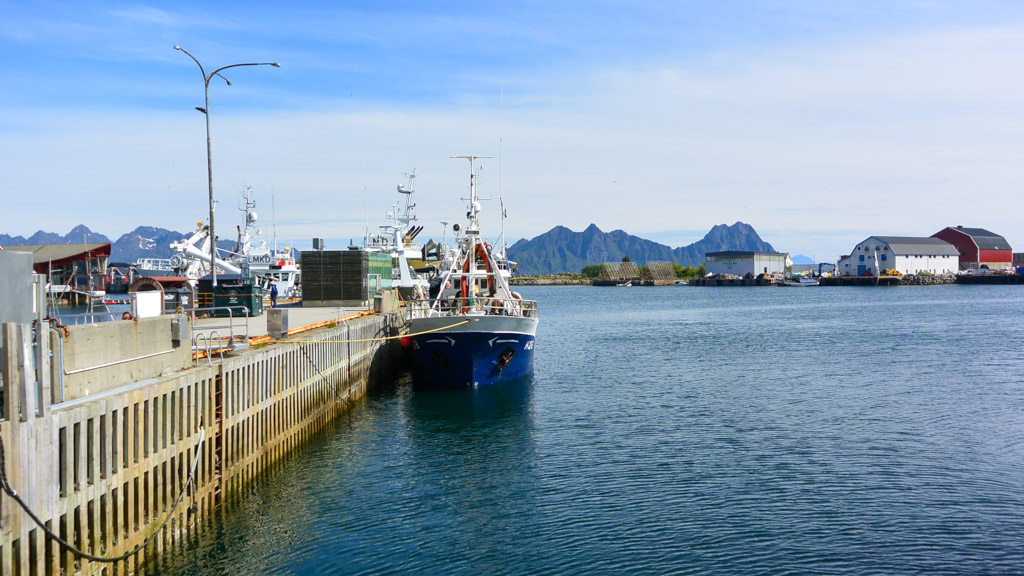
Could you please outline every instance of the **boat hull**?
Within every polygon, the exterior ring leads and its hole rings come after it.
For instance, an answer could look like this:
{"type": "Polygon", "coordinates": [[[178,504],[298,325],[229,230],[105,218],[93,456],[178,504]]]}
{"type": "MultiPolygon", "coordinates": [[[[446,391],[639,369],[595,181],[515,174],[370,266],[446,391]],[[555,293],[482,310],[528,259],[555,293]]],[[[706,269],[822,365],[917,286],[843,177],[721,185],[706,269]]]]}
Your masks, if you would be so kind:
{"type": "Polygon", "coordinates": [[[414,319],[409,322],[414,358],[413,380],[418,385],[444,387],[477,387],[519,379],[531,373],[533,368],[533,352],[537,322],[536,318],[496,316],[445,316],[414,319]]]}

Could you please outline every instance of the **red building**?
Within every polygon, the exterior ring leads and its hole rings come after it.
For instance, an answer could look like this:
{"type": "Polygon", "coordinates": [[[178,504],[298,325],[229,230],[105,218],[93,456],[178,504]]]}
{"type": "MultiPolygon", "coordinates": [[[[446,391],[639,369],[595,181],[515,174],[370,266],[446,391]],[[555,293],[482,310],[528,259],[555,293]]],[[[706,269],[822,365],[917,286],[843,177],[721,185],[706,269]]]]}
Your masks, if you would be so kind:
{"type": "Polygon", "coordinates": [[[980,228],[966,228],[962,226],[948,227],[934,234],[933,237],[942,239],[956,247],[960,253],[959,260],[959,268],[963,270],[983,268],[994,269],[1007,269],[1012,268],[1013,256],[1011,247],[1004,237],[980,228]]]}
{"type": "Polygon", "coordinates": [[[34,272],[46,276],[51,293],[78,292],[99,295],[106,291],[106,274],[111,248],[111,243],[89,243],[83,244],[30,245],[8,246],[4,250],[32,253],[34,272]]]}

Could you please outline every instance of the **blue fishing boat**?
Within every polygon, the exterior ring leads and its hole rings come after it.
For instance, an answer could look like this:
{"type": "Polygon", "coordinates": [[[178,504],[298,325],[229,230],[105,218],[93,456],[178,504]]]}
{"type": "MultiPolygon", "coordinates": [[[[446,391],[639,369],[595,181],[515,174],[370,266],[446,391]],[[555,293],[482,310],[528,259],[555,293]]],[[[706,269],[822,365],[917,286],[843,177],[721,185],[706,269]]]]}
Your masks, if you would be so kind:
{"type": "Polygon", "coordinates": [[[414,354],[414,382],[423,386],[474,387],[518,379],[532,372],[534,347],[538,316],[537,302],[523,299],[509,287],[511,265],[502,249],[494,250],[481,236],[479,222],[480,204],[475,181],[475,156],[456,156],[470,161],[470,188],[466,228],[454,225],[456,248],[450,252],[443,272],[432,281],[427,297],[409,302],[409,340],[414,354]]]}

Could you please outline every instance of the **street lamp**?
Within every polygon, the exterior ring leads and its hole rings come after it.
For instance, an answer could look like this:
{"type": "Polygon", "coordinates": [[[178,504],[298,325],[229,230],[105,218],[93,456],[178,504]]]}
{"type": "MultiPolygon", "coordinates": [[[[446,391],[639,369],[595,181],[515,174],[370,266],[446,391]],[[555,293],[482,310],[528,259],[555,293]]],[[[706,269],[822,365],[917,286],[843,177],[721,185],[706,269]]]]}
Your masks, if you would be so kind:
{"type": "Polygon", "coordinates": [[[202,112],[206,118],[209,196],[209,235],[211,244],[210,249],[210,261],[213,287],[217,285],[216,260],[216,239],[214,225],[214,200],[212,170],[212,154],[210,134],[209,105],[209,83],[214,76],[220,76],[229,87],[232,83],[225,77],[219,73],[223,70],[236,67],[249,66],[258,66],[267,65],[279,68],[280,63],[243,63],[230,65],[219,68],[208,74],[202,65],[191,53],[175,44],[174,49],[184,53],[196,62],[199,67],[204,78],[205,107],[195,107],[198,111],[202,112]]]}

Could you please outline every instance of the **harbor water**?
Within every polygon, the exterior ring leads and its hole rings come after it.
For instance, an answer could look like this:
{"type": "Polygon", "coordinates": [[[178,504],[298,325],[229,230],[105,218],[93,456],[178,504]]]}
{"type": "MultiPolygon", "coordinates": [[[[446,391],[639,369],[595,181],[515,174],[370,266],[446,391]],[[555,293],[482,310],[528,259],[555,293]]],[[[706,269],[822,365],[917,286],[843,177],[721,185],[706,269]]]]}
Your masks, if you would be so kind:
{"type": "Polygon", "coordinates": [[[523,287],[523,297],[538,300],[541,314],[532,379],[479,390],[419,390],[405,378],[377,390],[305,447],[267,473],[221,515],[143,572],[166,575],[249,574],[851,574],[1024,574],[1024,291],[1018,286],[948,286],[881,288],[643,288],[523,287]]]}

